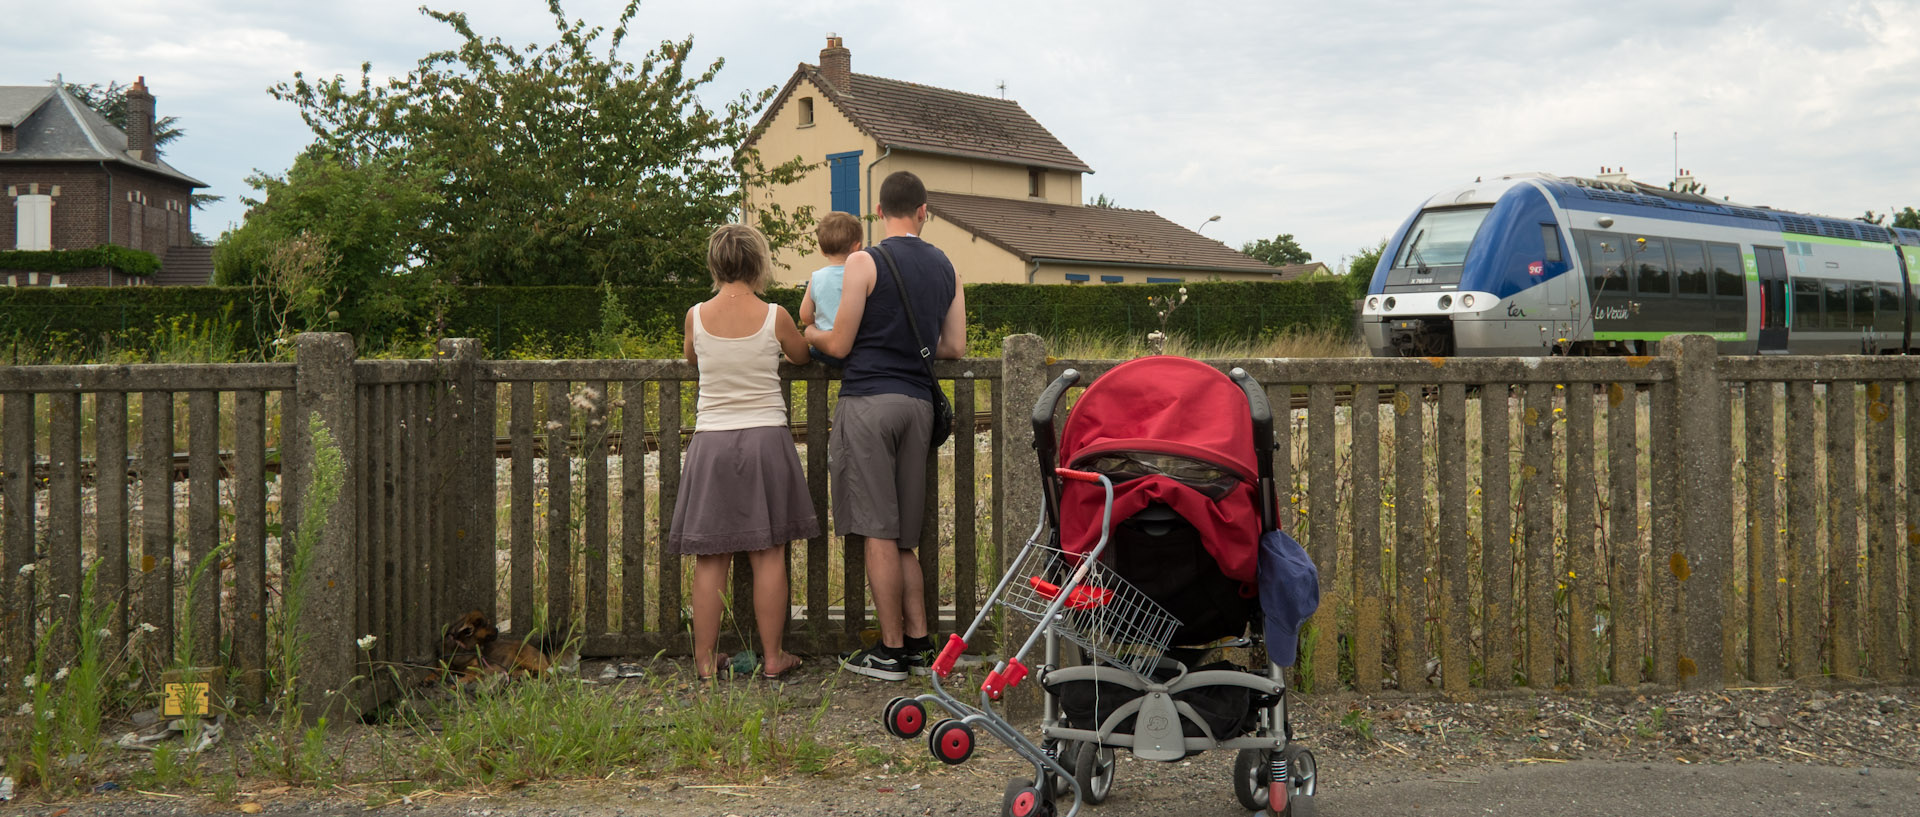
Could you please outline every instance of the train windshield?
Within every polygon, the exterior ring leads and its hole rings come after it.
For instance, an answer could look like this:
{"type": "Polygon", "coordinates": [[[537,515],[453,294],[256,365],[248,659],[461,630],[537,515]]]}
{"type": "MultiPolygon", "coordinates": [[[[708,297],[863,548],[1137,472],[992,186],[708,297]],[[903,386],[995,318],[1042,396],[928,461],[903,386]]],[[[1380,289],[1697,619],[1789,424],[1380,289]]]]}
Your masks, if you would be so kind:
{"type": "Polygon", "coordinates": [[[1462,265],[1475,236],[1491,207],[1476,207],[1425,211],[1407,234],[1411,236],[1393,266],[1419,268],[1462,265]]]}

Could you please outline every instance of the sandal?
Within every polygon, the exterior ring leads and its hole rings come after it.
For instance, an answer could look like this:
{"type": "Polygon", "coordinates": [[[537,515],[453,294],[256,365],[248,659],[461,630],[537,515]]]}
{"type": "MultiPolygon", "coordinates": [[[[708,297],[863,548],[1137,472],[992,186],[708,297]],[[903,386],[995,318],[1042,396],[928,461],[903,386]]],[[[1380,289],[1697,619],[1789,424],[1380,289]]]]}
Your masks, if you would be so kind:
{"type": "Polygon", "coordinates": [[[785,669],[777,673],[761,673],[760,680],[776,683],[783,683],[795,680],[793,677],[805,662],[798,656],[793,656],[793,662],[785,669]]]}
{"type": "Polygon", "coordinates": [[[714,673],[705,675],[696,674],[696,679],[703,684],[717,680],[733,680],[744,675],[733,668],[730,662],[718,664],[714,673]]]}

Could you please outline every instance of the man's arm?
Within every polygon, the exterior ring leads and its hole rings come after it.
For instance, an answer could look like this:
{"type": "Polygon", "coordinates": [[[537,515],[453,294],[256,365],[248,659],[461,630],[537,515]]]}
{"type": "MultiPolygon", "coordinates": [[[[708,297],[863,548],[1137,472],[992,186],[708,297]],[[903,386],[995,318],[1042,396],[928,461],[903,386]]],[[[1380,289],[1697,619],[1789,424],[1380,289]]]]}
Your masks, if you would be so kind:
{"type": "Polygon", "coordinates": [[[807,341],[821,352],[833,357],[845,357],[850,353],[862,319],[866,302],[874,287],[876,272],[875,262],[867,252],[859,251],[849,256],[845,265],[842,297],[835,316],[833,330],[821,330],[817,325],[808,327],[805,336],[807,341]]]}
{"type": "Polygon", "coordinates": [[[967,341],[967,332],[965,323],[966,313],[964,298],[964,289],[956,270],[955,277],[956,292],[942,321],[935,357],[942,359],[957,359],[965,356],[967,341]]]}

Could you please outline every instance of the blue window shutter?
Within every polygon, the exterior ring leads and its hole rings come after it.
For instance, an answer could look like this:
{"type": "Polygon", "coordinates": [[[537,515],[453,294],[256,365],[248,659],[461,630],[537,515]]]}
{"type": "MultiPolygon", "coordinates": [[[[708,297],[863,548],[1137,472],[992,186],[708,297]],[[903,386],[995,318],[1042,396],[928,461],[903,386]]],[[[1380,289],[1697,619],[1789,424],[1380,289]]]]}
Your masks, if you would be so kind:
{"type": "Polygon", "coordinates": [[[1085,282],[1089,280],[1089,276],[1086,274],[1074,273],[1066,273],[1064,277],[1067,281],[1074,282],[1085,282]]]}
{"type": "Polygon", "coordinates": [[[1100,280],[1104,283],[1122,283],[1124,280],[1124,276],[1120,275],[1102,275],[1100,280]]]}
{"type": "Polygon", "coordinates": [[[830,174],[831,196],[830,206],[833,211],[844,212],[857,216],[861,216],[859,161],[860,150],[827,155],[830,174]]]}
{"type": "Polygon", "coordinates": [[[1145,283],[1180,283],[1185,280],[1181,278],[1148,277],[1145,283]]]}

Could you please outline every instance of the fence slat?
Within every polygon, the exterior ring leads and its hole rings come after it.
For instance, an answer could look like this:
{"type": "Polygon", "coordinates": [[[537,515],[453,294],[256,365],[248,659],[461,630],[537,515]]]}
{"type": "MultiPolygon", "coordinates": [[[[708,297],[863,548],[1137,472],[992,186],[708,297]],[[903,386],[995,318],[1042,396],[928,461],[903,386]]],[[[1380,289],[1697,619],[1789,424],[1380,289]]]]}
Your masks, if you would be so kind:
{"type": "Polygon", "coordinates": [[[535,382],[516,382],[511,385],[509,432],[511,438],[512,476],[510,515],[510,588],[509,605],[512,624],[516,632],[527,632],[534,618],[534,566],[536,554],[534,537],[535,497],[533,461],[535,382]]]}
{"type": "Polygon", "coordinates": [[[45,556],[49,564],[51,599],[50,614],[56,625],[53,662],[62,666],[78,654],[78,631],[82,606],[81,573],[80,394],[68,392],[49,394],[48,521],[45,556]]]}
{"type": "Polygon", "coordinates": [[[820,523],[820,533],[806,541],[806,611],[809,633],[817,643],[829,643],[835,636],[831,629],[830,614],[830,559],[833,540],[828,497],[828,427],[829,409],[827,380],[809,380],[807,393],[806,466],[808,491],[816,516],[820,523]]]}
{"type": "Polygon", "coordinates": [[[1608,383],[1608,464],[1607,557],[1611,650],[1610,680],[1615,685],[1635,686],[1641,681],[1642,665],[1641,633],[1650,607],[1643,596],[1640,575],[1647,563],[1640,545],[1639,517],[1638,420],[1638,393],[1634,383],[1608,383]]]}
{"type": "Polygon", "coordinates": [[[1898,566],[1896,546],[1897,534],[1893,501],[1896,418],[1894,414],[1893,383],[1875,380],[1867,385],[1865,413],[1866,504],[1867,508],[1867,638],[1868,668],[1870,676],[1881,681],[1899,678],[1899,663],[1897,588],[1898,566]]]}
{"type": "Polygon", "coordinates": [[[621,388],[622,462],[621,487],[622,506],[621,565],[622,573],[621,632],[629,638],[646,632],[645,617],[648,563],[646,551],[646,446],[644,440],[646,418],[645,381],[623,381],[621,388]]]}
{"type": "Polygon", "coordinates": [[[608,592],[609,494],[609,456],[607,443],[609,390],[607,381],[593,381],[585,385],[583,396],[587,405],[586,430],[586,480],[584,500],[585,632],[600,634],[610,632],[607,604],[608,592]]]}
{"type": "Polygon", "coordinates": [[[1490,689],[1505,689],[1511,685],[1514,667],[1514,548],[1511,487],[1511,387],[1503,382],[1483,385],[1480,390],[1482,458],[1481,500],[1482,522],[1481,546],[1482,550],[1483,642],[1484,685],[1490,689]]]}
{"type": "Polygon", "coordinates": [[[1788,614],[1790,668],[1793,680],[1809,680],[1821,674],[1821,628],[1826,612],[1820,607],[1823,595],[1817,507],[1821,493],[1816,458],[1815,394],[1812,382],[1798,381],[1786,385],[1786,429],[1807,429],[1807,433],[1783,435],[1786,450],[1787,544],[1791,595],[1788,614]]]}
{"type": "MultiPolygon", "coordinates": [[[[1347,577],[1338,561],[1336,487],[1335,457],[1314,457],[1310,463],[1309,486],[1309,517],[1307,547],[1320,572],[1321,589],[1319,614],[1315,624],[1315,638],[1312,646],[1314,691],[1333,691],[1339,685],[1338,622],[1340,609],[1348,593],[1343,593],[1339,583],[1347,577]]],[[[1318,383],[1309,388],[1309,443],[1312,450],[1331,451],[1335,442],[1334,397],[1332,384],[1318,383]]]]}
{"type": "Polygon", "coordinates": [[[1356,691],[1369,694],[1380,691],[1383,674],[1383,634],[1385,630],[1385,601],[1383,589],[1383,558],[1381,484],[1380,473],[1379,388],[1376,384],[1364,383],[1354,386],[1351,419],[1352,452],[1349,468],[1353,483],[1351,521],[1353,547],[1352,572],[1354,620],[1353,629],[1356,691]]]}
{"type": "Polygon", "coordinates": [[[1774,387],[1773,383],[1751,382],[1744,385],[1744,439],[1746,468],[1748,641],[1748,677],[1761,684],[1779,680],[1779,632],[1776,588],[1785,582],[1778,568],[1775,546],[1776,462],[1773,427],[1774,387]]]}
{"type": "Polygon", "coordinates": [[[1652,504],[1650,524],[1650,573],[1651,621],[1649,638],[1654,659],[1652,675],[1655,682],[1664,686],[1674,686],[1678,680],[1679,641],[1677,580],[1672,567],[1678,539],[1679,528],[1677,508],[1671,498],[1677,496],[1677,465],[1675,461],[1676,389],[1671,382],[1660,382],[1653,386],[1649,419],[1649,496],[1664,499],[1652,504]]]}
{"type": "Polygon", "coordinates": [[[191,391],[188,396],[189,426],[188,456],[189,460],[188,519],[189,576],[200,571],[199,584],[187,589],[194,603],[188,613],[193,629],[193,661],[202,666],[211,666],[217,661],[220,650],[220,599],[223,572],[218,558],[209,559],[220,540],[220,529],[218,485],[220,473],[219,448],[219,396],[216,391],[191,391]]]}
{"type": "Polygon", "coordinates": [[[266,489],[265,472],[266,428],[265,393],[253,390],[235,392],[233,493],[234,537],[234,606],[233,649],[234,663],[240,674],[242,701],[256,704],[265,700],[267,683],[265,552],[266,548],[266,489]]]}
{"type": "Polygon", "coordinates": [[[657,632],[678,635],[683,629],[681,580],[682,574],[682,558],[668,552],[667,546],[681,474],[681,430],[683,426],[683,413],[680,380],[662,380],[658,387],[660,427],[658,434],[659,494],[657,521],[659,581],[657,632]]]}
{"type": "MultiPolygon", "coordinates": [[[[957,379],[953,381],[954,403],[958,410],[953,447],[953,478],[954,540],[953,545],[955,617],[954,626],[955,631],[964,629],[975,616],[980,591],[977,572],[979,542],[977,523],[979,516],[976,473],[977,439],[970,419],[976,412],[975,380],[957,379]]],[[[938,620],[930,620],[937,636],[938,620]]]]}
{"type": "Polygon", "coordinates": [[[1553,457],[1554,387],[1546,383],[1529,383],[1522,418],[1524,446],[1522,475],[1525,518],[1524,550],[1526,558],[1525,584],[1526,660],[1527,687],[1548,690],[1554,686],[1557,645],[1554,630],[1556,617],[1554,591],[1557,572],[1554,563],[1552,481],[1553,457]]]}
{"type": "Polygon", "coordinates": [[[1450,694],[1464,694],[1468,689],[1470,622],[1469,588],[1470,584],[1467,508],[1467,466],[1465,388],[1463,384],[1441,385],[1437,427],[1436,478],[1438,493],[1438,598],[1443,608],[1437,617],[1439,622],[1442,686],[1450,694]]]}
{"type": "Polygon", "coordinates": [[[1827,463],[1826,484],[1828,515],[1829,614],[1830,664],[1835,677],[1850,680],[1860,677],[1859,598],[1859,562],[1862,552],[1859,534],[1859,499],[1855,431],[1857,382],[1837,380],[1827,386],[1827,463]]]}
{"type": "Polygon", "coordinates": [[[1394,499],[1395,541],[1392,560],[1398,587],[1392,609],[1398,689],[1407,691],[1426,689],[1426,592],[1429,562],[1425,532],[1427,487],[1425,483],[1424,442],[1425,401],[1420,386],[1399,385],[1394,394],[1395,430],[1395,476],[1394,499]]]}
{"type": "Polygon", "coordinates": [[[476,378],[473,389],[476,403],[473,409],[474,437],[472,441],[475,453],[471,460],[480,466],[481,470],[473,484],[474,490],[471,530],[476,542],[472,551],[483,561],[475,568],[481,572],[483,591],[475,594],[482,599],[480,608],[497,622],[499,617],[498,532],[499,491],[498,458],[496,448],[497,384],[476,378]]]}
{"type": "Polygon", "coordinates": [[[174,575],[173,554],[174,504],[172,474],[174,447],[174,422],[173,397],[170,392],[143,392],[141,413],[142,437],[140,478],[142,494],[142,541],[140,622],[156,627],[153,637],[160,646],[162,663],[172,660],[174,575]]]}
{"type": "Polygon", "coordinates": [[[365,406],[363,443],[367,470],[364,490],[370,517],[361,523],[369,538],[367,548],[370,565],[370,620],[380,633],[386,634],[376,646],[375,654],[382,660],[392,661],[405,654],[406,645],[394,636],[401,613],[397,599],[398,560],[394,549],[396,526],[393,519],[394,507],[392,496],[395,478],[391,448],[389,386],[361,386],[360,392],[365,406]]]}
{"type": "Polygon", "coordinates": [[[571,438],[570,381],[550,381],[547,386],[543,423],[546,431],[547,495],[545,506],[547,515],[547,631],[571,636],[580,632],[574,606],[572,475],[569,443],[571,438]]]}
{"type": "MultiPolygon", "coordinates": [[[[102,562],[96,584],[96,602],[108,610],[110,644],[121,645],[127,643],[129,614],[127,593],[129,576],[128,415],[126,392],[101,392],[95,396],[96,472],[96,548],[102,562]]],[[[256,609],[242,605],[241,610],[256,609]]]]}
{"type": "Polygon", "coordinates": [[[1597,499],[1594,420],[1594,384],[1570,383],[1565,390],[1566,446],[1566,571],[1555,578],[1567,586],[1568,609],[1567,628],[1568,683],[1573,689],[1592,689],[1599,680],[1594,658],[1595,586],[1599,576],[1594,569],[1596,503],[1597,499]]]}
{"type": "Polygon", "coordinates": [[[34,534],[36,510],[33,469],[36,442],[33,394],[16,392],[4,394],[4,418],[0,422],[0,433],[4,438],[4,501],[4,573],[0,573],[0,584],[9,590],[9,599],[26,602],[11,602],[0,621],[0,650],[4,650],[8,667],[24,667],[31,663],[36,634],[30,601],[37,598],[33,573],[22,569],[35,562],[34,534]]]}
{"type": "Polygon", "coordinates": [[[415,600],[416,615],[410,622],[416,633],[418,647],[415,657],[425,659],[437,653],[439,628],[446,622],[436,618],[437,601],[442,598],[439,583],[445,575],[440,562],[433,561],[441,546],[432,534],[438,528],[437,518],[442,509],[432,501],[434,485],[444,478],[433,470],[433,453],[429,444],[434,424],[430,416],[435,404],[433,394],[437,391],[424,381],[407,386],[410,403],[408,430],[409,457],[415,476],[408,483],[412,490],[410,502],[413,512],[410,531],[415,547],[413,553],[416,580],[408,585],[408,591],[415,600]]]}
{"type": "Polygon", "coordinates": [[[1904,501],[1906,525],[1905,547],[1907,571],[1906,617],[1908,638],[1906,672],[1909,677],[1920,677],[1920,381],[1908,380],[1903,384],[1905,432],[1905,492],[1904,501]]]}

